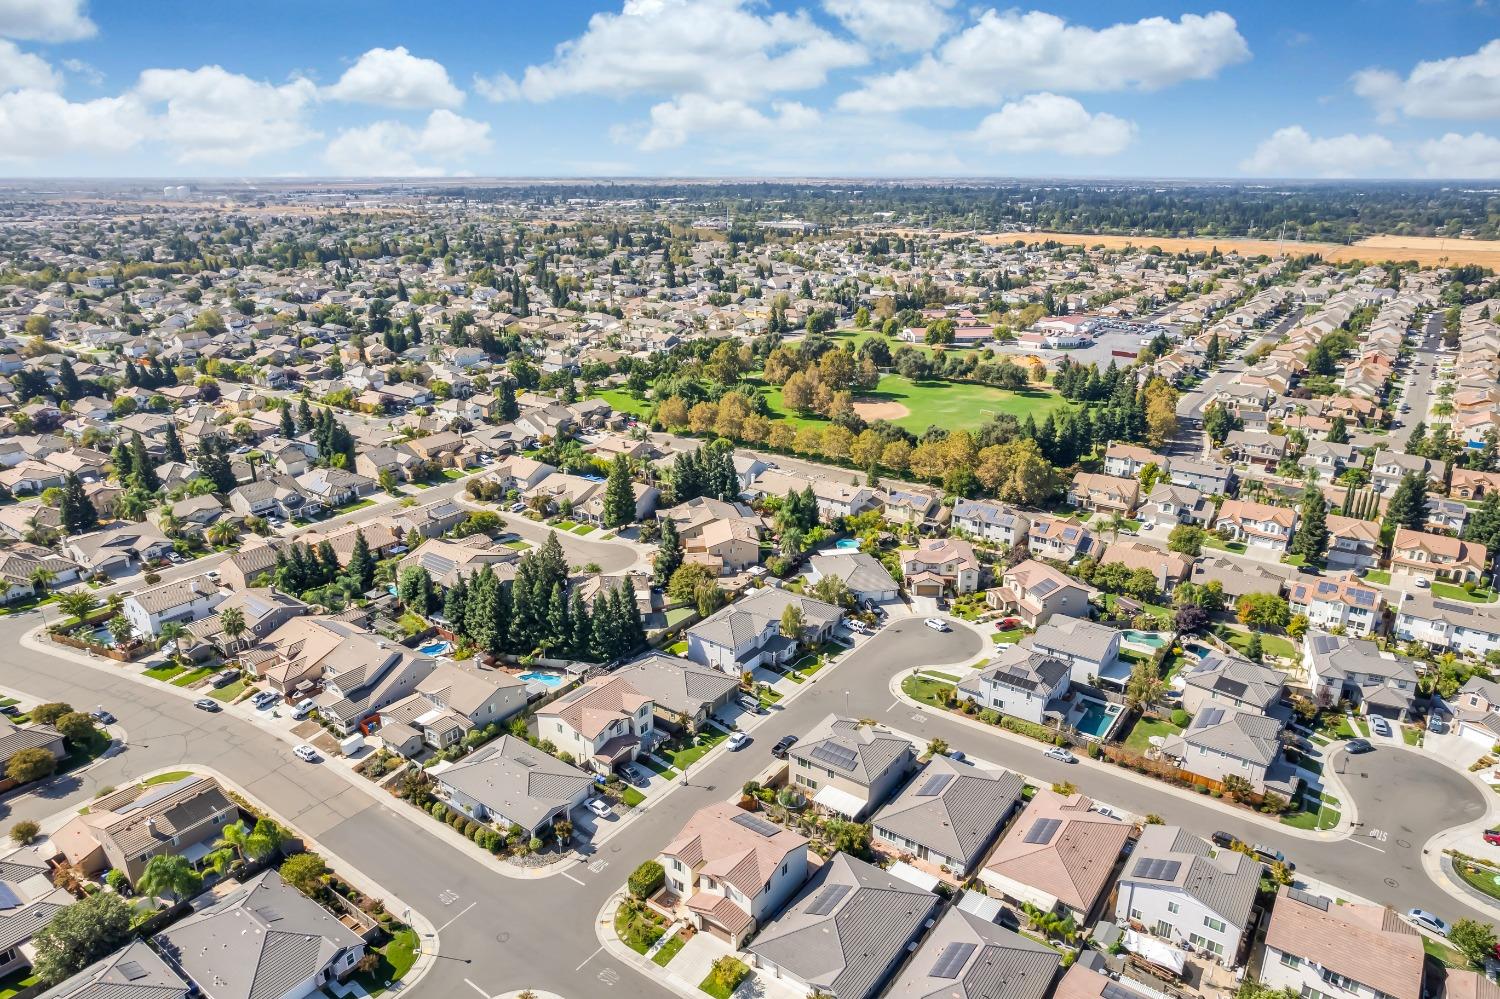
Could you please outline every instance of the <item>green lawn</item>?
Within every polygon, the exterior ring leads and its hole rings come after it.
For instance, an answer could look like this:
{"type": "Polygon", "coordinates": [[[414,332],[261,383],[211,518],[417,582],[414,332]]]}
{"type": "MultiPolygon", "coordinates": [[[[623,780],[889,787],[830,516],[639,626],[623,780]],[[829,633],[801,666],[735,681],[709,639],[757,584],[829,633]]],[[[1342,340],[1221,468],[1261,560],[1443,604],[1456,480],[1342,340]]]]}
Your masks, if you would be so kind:
{"type": "Polygon", "coordinates": [[[1017,628],[997,631],[992,634],[992,640],[997,644],[1013,644],[1019,641],[1028,633],[1025,628],[1017,628]]]}
{"type": "Polygon", "coordinates": [[[1384,570],[1368,570],[1364,578],[1369,583],[1384,585],[1389,585],[1391,577],[1389,572],[1384,570]]]}
{"type": "Polygon", "coordinates": [[[1334,828],[1340,820],[1341,816],[1336,806],[1339,802],[1330,796],[1325,801],[1319,802],[1313,795],[1309,794],[1304,797],[1302,810],[1285,814],[1281,819],[1282,824],[1305,830],[1328,830],[1334,828]]]}
{"type": "MultiPolygon", "coordinates": [[[[1296,646],[1286,638],[1261,632],[1260,637],[1263,652],[1267,655],[1274,655],[1297,660],[1299,654],[1296,646]]],[[[1250,632],[1235,629],[1226,629],[1225,640],[1237,651],[1244,654],[1250,642],[1250,632]]]]}
{"type": "Polygon", "coordinates": [[[645,796],[638,790],[631,786],[625,785],[620,796],[622,802],[630,807],[636,807],[645,801],[645,796]]]}
{"type": "Polygon", "coordinates": [[[355,974],[351,979],[360,983],[371,996],[376,996],[386,991],[386,986],[402,979],[414,965],[420,950],[420,939],[413,929],[403,929],[396,932],[386,944],[370,951],[379,957],[380,961],[372,970],[355,974]]]}
{"type": "Polygon", "coordinates": [[[531,543],[522,539],[515,539],[503,543],[504,547],[514,550],[523,551],[533,547],[531,543]]]}
{"type": "MultiPolygon", "coordinates": [[[[983,385],[932,380],[916,382],[899,375],[883,375],[874,392],[860,398],[868,401],[897,403],[907,408],[908,414],[890,422],[918,434],[935,424],[950,429],[977,429],[995,415],[1008,414],[1022,419],[1032,414],[1040,423],[1047,415],[1076,407],[1056,393],[1041,389],[1015,392],[983,385]]],[[[827,424],[821,417],[803,418],[785,408],[779,386],[765,386],[763,393],[773,418],[781,417],[799,426],[827,424]]]]}
{"type": "Polygon", "coordinates": [[[1183,730],[1167,719],[1143,716],[1136,721],[1129,736],[1123,741],[1126,747],[1137,752],[1144,753],[1151,749],[1150,737],[1159,736],[1165,738],[1178,734],[1183,730]]]}
{"type": "Polygon", "coordinates": [[[596,531],[598,528],[590,524],[580,524],[572,528],[572,533],[581,536],[586,536],[596,531]]]}
{"type": "Polygon", "coordinates": [[[945,673],[929,670],[922,673],[923,676],[954,684],[959,683],[960,677],[945,673]]]}
{"type": "Polygon", "coordinates": [[[1422,737],[1422,730],[1416,726],[1406,725],[1402,727],[1402,733],[1403,739],[1406,745],[1415,747],[1419,745],[1422,737]]]}
{"type": "Polygon", "coordinates": [[[668,654],[676,656],[684,656],[688,651],[688,642],[684,639],[667,646],[665,650],[668,654]]]}
{"type": "Polygon", "coordinates": [[[655,773],[670,781],[674,779],[678,776],[677,772],[663,766],[647,755],[639,755],[635,761],[655,773]]]}
{"type": "Polygon", "coordinates": [[[222,688],[210,692],[209,697],[227,703],[231,702],[245,690],[247,685],[246,681],[242,678],[222,688]]]}
{"type": "Polygon", "coordinates": [[[1433,595],[1466,602],[1486,603],[1495,601],[1495,594],[1486,587],[1476,588],[1472,593],[1465,591],[1462,587],[1447,583],[1434,581],[1430,587],[1433,595]]]}
{"type": "Polygon", "coordinates": [[[1421,938],[1424,952],[1446,966],[1463,970],[1471,967],[1467,958],[1457,950],[1427,936],[1422,934],[1421,938]]]}
{"type": "Polygon", "coordinates": [[[652,407],[650,402],[636,399],[627,389],[610,389],[595,393],[596,397],[605,400],[615,412],[628,413],[641,417],[648,416],[652,407]]]}
{"type": "Polygon", "coordinates": [[[1495,879],[1500,878],[1500,871],[1477,865],[1471,865],[1455,858],[1453,862],[1455,870],[1465,882],[1476,890],[1492,898],[1500,900],[1500,886],[1495,879]]]}
{"type": "Polygon", "coordinates": [[[758,699],[762,707],[768,708],[780,701],[783,695],[770,688],[758,688],[757,693],[758,699]]]}
{"type": "Polygon", "coordinates": [[[683,770],[695,763],[729,736],[724,731],[716,728],[706,726],[695,734],[692,744],[684,748],[663,748],[658,754],[668,759],[677,770],[683,770]]]}
{"type": "Polygon", "coordinates": [[[185,672],[185,667],[169,664],[143,671],[145,675],[154,679],[164,681],[170,681],[185,672]]]}
{"type": "Polygon", "coordinates": [[[693,615],[696,610],[692,607],[684,606],[669,609],[664,612],[664,616],[668,629],[681,623],[693,615]]]}
{"type": "Polygon", "coordinates": [[[679,933],[662,945],[652,959],[655,964],[665,967],[681,950],[687,941],[683,935],[679,933]]]}
{"type": "Polygon", "coordinates": [[[366,497],[335,508],[331,512],[332,515],[336,516],[345,514],[376,505],[376,499],[366,497]]]}
{"type": "Polygon", "coordinates": [[[198,668],[185,672],[170,681],[173,685],[181,687],[188,687],[214,672],[213,667],[198,667],[198,668]]]}
{"type": "Polygon", "coordinates": [[[10,999],[21,991],[38,984],[40,980],[39,976],[29,967],[25,967],[0,979],[0,999],[10,999]]]}
{"type": "Polygon", "coordinates": [[[449,481],[455,481],[463,478],[478,470],[446,468],[441,471],[441,477],[449,481]]]}
{"type": "Polygon", "coordinates": [[[799,684],[810,678],[823,668],[825,661],[821,654],[813,653],[802,657],[790,666],[789,678],[799,684]]]}
{"type": "Polygon", "coordinates": [[[1223,541],[1211,533],[1203,539],[1205,546],[1227,551],[1238,554],[1243,554],[1246,549],[1245,544],[1238,542],[1227,542],[1223,541]]]}
{"type": "Polygon", "coordinates": [[[914,699],[938,707],[943,707],[947,696],[953,689],[953,685],[933,680],[915,674],[903,680],[902,687],[903,692],[914,699]]]}
{"type": "Polygon", "coordinates": [[[152,786],[161,784],[172,783],[193,775],[193,771],[183,770],[177,770],[175,771],[169,771],[146,779],[141,783],[146,786],[152,786]]]}

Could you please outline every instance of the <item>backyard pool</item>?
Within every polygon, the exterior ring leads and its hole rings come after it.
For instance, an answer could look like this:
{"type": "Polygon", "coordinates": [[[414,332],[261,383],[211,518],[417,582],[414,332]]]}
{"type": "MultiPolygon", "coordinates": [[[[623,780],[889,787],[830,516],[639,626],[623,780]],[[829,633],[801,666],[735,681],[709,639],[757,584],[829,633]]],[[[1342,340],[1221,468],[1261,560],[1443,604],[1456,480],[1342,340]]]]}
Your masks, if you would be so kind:
{"type": "Polygon", "coordinates": [[[98,645],[112,648],[116,643],[114,636],[108,627],[100,626],[87,635],[89,640],[98,645]]]}
{"type": "Polygon", "coordinates": [[[419,647],[417,651],[425,655],[435,656],[444,655],[452,651],[453,647],[451,643],[445,640],[438,640],[419,647]]]}
{"type": "Polygon", "coordinates": [[[1082,733],[1100,740],[1105,740],[1117,722],[1122,712],[1121,706],[1097,701],[1092,699],[1080,698],[1081,710],[1072,723],[1075,728],[1082,733]]]}
{"type": "Polygon", "coordinates": [[[838,540],[834,547],[840,550],[857,550],[860,546],[859,540],[850,538],[838,540]]]}
{"type": "Polygon", "coordinates": [[[1154,650],[1167,645],[1167,640],[1159,634],[1134,630],[1126,630],[1121,633],[1121,640],[1126,643],[1150,648],[1154,650]]]}
{"type": "Polygon", "coordinates": [[[1209,647],[1195,643],[1191,643],[1184,646],[1184,650],[1201,660],[1207,656],[1211,650],[1209,647]]]}
{"type": "Polygon", "coordinates": [[[563,682],[563,677],[561,673],[538,671],[531,671],[519,675],[519,679],[524,682],[536,682],[548,687],[559,687],[563,682]]]}

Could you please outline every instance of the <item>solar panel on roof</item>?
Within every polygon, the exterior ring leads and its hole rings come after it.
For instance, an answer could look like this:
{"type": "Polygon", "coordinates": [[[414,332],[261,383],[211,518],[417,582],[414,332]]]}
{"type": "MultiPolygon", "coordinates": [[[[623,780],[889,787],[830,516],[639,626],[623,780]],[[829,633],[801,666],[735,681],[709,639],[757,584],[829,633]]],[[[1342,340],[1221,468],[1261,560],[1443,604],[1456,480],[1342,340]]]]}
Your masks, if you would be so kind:
{"type": "Polygon", "coordinates": [[[22,903],[20,899],[10,885],[0,881],[0,910],[7,910],[19,907],[22,903]]]}
{"type": "Polygon", "coordinates": [[[1215,689],[1237,698],[1241,697],[1246,693],[1247,685],[1243,682],[1221,677],[1214,683],[1215,689]]]}
{"type": "Polygon", "coordinates": [[[135,981],[147,976],[147,972],[138,962],[132,961],[126,961],[118,965],[117,968],[121,975],[129,981],[135,981]]]}
{"type": "Polygon", "coordinates": [[[926,781],[916,792],[916,796],[934,796],[941,794],[943,790],[953,778],[952,774],[943,773],[930,776],[926,781]]]}
{"type": "Polygon", "coordinates": [[[1203,711],[1197,727],[1205,727],[1219,724],[1222,720],[1225,713],[1223,708],[1208,708],[1203,711]]]}
{"type": "Polygon", "coordinates": [[[930,973],[931,978],[956,979],[976,948],[976,944],[969,942],[953,942],[946,945],[935,961],[930,973]]]}
{"type": "Polygon", "coordinates": [[[1287,896],[1291,899],[1326,912],[1329,908],[1329,898],[1317,895],[1298,889],[1290,889],[1287,896]]]}
{"type": "Polygon", "coordinates": [[[851,886],[844,884],[832,884],[824,886],[814,898],[806,910],[808,915],[828,915],[851,890],[851,886]]]}
{"type": "Polygon", "coordinates": [[[1050,579],[1042,579],[1033,589],[1034,594],[1038,597],[1045,597],[1058,587],[1057,581],[1050,579]]]}
{"type": "Polygon", "coordinates": [[[280,920],[284,917],[276,908],[268,906],[264,906],[253,910],[270,924],[280,920]]]}
{"type": "Polygon", "coordinates": [[[829,765],[848,771],[853,771],[859,755],[851,748],[834,743],[825,742],[814,747],[810,753],[811,757],[829,765]]]}
{"type": "Polygon", "coordinates": [[[1101,999],[1140,999],[1136,995],[1117,983],[1109,982],[1102,987],[1100,994],[1101,999]]]}
{"type": "Polygon", "coordinates": [[[779,827],[764,819],[749,813],[741,813],[733,816],[731,820],[735,823],[768,838],[776,835],[779,831],[779,827]]]}
{"type": "Polygon", "coordinates": [[[1033,823],[1023,839],[1024,844],[1046,844],[1050,842],[1061,824],[1061,820],[1057,818],[1042,818],[1033,823]]]}
{"type": "Polygon", "coordinates": [[[1171,881],[1175,879],[1181,867],[1181,861],[1143,857],[1137,861],[1132,876],[1149,880],[1171,881]]]}

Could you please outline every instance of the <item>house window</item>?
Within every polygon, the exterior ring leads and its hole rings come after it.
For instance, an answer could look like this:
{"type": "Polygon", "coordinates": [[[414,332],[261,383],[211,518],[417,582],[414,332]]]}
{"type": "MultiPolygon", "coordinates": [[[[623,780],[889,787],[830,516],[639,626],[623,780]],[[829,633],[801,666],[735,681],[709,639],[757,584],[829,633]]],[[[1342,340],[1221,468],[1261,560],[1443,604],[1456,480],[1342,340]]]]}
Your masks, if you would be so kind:
{"type": "Polygon", "coordinates": [[[1341,975],[1326,968],[1320,970],[1320,978],[1326,983],[1345,990],[1356,990],[1359,984],[1347,976],[1341,975]]]}
{"type": "Polygon", "coordinates": [[[1128,910],[1129,919],[1139,921],[1143,920],[1143,914],[1140,909],[1132,908],[1128,910]]]}
{"type": "Polygon", "coordinates": [[[1167,902],[1167,912],[1177,914],[1180,910],[1180,905],[1176,902],[1167,902]]]}
{"type": "Polygon", "coordinates": [[[1198,934],[1194,933],[1189,935],[1189,942],[1201,950],[1206,950],[1216,955],[1222,955],[1224,951],[1222,944],[1208,939],[1198,934]]]}
{"type": "Polygon", "coordinates": [[[1300,956],[1283,952],[1280,956],[1280,962],[1283,966],[1294,969],[1300,967],[1302,963],[1300,956]]]}
{"type": "Polygon", "coordinates": [[[1222,932],[1226,929],[1226,925],[1223,921],[1209,917],[1204,917],[1204,925],[1215,932],[1222,932]]]}
{"type": "Polygon", "coordinates": [[[1171,924],[1164,920],[1158,920],[1153,931],[1154,935],[1167,939],[1171,939],[1174,928],[1171,924]]]}

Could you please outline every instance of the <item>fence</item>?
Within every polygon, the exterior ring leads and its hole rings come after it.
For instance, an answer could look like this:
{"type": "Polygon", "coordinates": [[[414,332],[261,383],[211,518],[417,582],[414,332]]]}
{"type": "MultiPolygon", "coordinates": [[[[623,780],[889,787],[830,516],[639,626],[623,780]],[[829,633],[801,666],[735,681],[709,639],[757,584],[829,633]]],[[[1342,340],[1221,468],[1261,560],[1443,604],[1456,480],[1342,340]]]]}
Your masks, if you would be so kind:
{"type": "Polygon", "coordinates": [[[124,649],[81,640],[63,633],[52,633],[51,637],[57,643],[119,662],[126,663],[135,661],[148,651],[148,647],[144,643],[134,642],[124,649]]]}
{"type": "MultiPolygon", "coordinates": [[[[1210,792],[1226,793],[1222,781],[1184,770],[1163,759],[1153,759],[1121,745],[1101,745],[1101,756],[1123,767],[1176,784],[1203,788],[1210,792]]],[[[1263,794],[1253,793],[1238,799],[1242,804],[1257,809],[1263,802],[1263,794]]]]}

